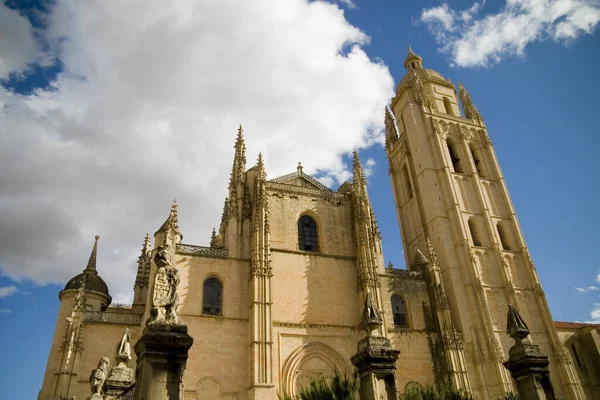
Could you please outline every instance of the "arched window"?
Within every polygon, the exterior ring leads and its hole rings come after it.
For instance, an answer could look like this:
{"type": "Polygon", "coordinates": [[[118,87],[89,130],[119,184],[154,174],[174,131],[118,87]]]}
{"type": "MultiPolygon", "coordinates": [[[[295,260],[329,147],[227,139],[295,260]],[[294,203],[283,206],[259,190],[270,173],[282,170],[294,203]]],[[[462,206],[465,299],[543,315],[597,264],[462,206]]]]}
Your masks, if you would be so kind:
{"type": "Polygon", "coordinates": [[[204,281],[203,290],[203,314],[214,315],[222,315],[222,285],[221,281],[217,278],[213,276],[208,278],[204,281]]]}
{"type": "Polygon", "coordinates": [[[447,145],[448,151],[453,168],[454,172],[459,173],[463,173],[462,165],[461,164],[453,143],[448,139],[447,141],[447,145]]]}
{"type": "Polygon", "coordinates": [[[318,247],[317,226],[315,220],[309,216],[305,215],[299,218],[298,223],[298,237],[299,249],[303,251],[310,251],[314,252],[318,251],[318,247]]]}
{"type": "Polygon", "coordinates": [[[406,198],[409,199],[413,197],[413,192],[411,183],[408,171],[407,164],[404,164],[402,168],[402,176],[405,184],[406,194],[406,198]]]}
{"type": "Polygon", "coordinates": [[[393,315],[394,323],[395,327],[405,328],[408,326],[407,323],[406,309],[404,301],[401,296],[394,294],[396,295],[392,295],[391,300],[393,315]]]}
{"type": "Polygon", "coordinates": [[[450,101],[447,97],[443,97],[443,101],[445,109],[446,114],[453,115],[455,115],[454,114],[451,102],[450,101]]]}
{"type": "Polygon", "coordinates": [[[479,231],[478,233],[476,222],[474,217],[470,217],[468,221],[468,225],[473,243],[474,246],[481,246],[481,242],[479,236],[479,231]]]}
{"type": "Polygon", "coordinates": [[[506,250],[510,250],[510,245],[508,239],[507,233],[503,222],[498,222],[497,224],[497,228],[501,244],[503,249],[506,250]]]}
{"type": "Polygon", "coordinates": [[[471,155],[477,171],[480,177],[485,178],[486,176],[485,170],[484,170],[482,161],[481,160],[479,154],[479,150],[474,148],[472,142],[469,147],[470,147],[471,155]]]}

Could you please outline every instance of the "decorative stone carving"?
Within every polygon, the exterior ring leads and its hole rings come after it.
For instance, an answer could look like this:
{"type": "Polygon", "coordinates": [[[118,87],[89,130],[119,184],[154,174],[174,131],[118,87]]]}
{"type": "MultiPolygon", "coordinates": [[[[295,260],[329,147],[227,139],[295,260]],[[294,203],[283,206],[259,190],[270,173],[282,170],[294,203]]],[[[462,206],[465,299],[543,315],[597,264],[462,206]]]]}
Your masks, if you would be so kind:
{"type": "Polygon", "coordinates": [[[148,326],[157,325],[179,325],[181,324],[176,312],[179,300],[177,292],[177,287],[180,281],[178,272],[174,265],[173,255],[168,244],[158,247],[154,260],[157,267],[152,298],[152,307],[150,313],[150,317],[147,323],[148,326]]]}
{"type": "Polygon", "coordinates": [[[460,136],[463,140],[467,140],[467,141],[471,138],[471,134],[468,128],[464,125],[459,125],[459,132],[460,136]]]}
{"type": "Polygon", "coordinates": [[[83,278],[81,281],[80,287],[74,301],[73,311],[76,311],[81,312],[85,311],[86,300],[85,295],[85,288],[87,277],[88,276],[84,274],[83,278]]]}
{"type": "Polygon", "coordinates": [[[222,248],[223,244],[221,234],[215,236],[215,247],[210,247],[200,246],[185,244],[177,244],[177,252],[187,254],[198,256],[206,257],[219,258],[227,258],[229,253],[227,249],[222,248]]]}
{"type": "Polygon", "coordinates": [[[383,323],[383,319],[381,313],[375,303],[371,294],[372,293],[368,293],[365,300],[362,317],[361,316],[360,326],[367,334],[367,336],[371,336],[373,331],[379,328],[383,323]]]}
{"type": "Polygon", "coordinates": [[[91,391],[91,396],[87,399],[92,400],[103,400],[103,386],[105,381],[107,377],[108,369],[110,362],[109,358],[104,357],[99,360],[97,368],[93,370],[90,376],[89,380],[91,391]]]}
{"type": "Polygon", "coordinates": [[[112,324],[135,325],[139,325],[140,321],[140,316],[136,314],[119,312],[112,312],[90,311],[85,312],[85,323],[99,323],[112,324]]]}

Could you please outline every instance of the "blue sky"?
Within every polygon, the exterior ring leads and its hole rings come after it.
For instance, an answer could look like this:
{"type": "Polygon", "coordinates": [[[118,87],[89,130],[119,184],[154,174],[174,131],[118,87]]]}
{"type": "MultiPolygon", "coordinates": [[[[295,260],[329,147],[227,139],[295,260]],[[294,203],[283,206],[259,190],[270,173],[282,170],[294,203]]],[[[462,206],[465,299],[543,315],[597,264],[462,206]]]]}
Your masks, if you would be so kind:
{"type": "Polygon", "coordinates": [[[291,0],[255,5],[182,1],[167,9],[161,2],[57,2],[11,1],[0,4],[0,318],[2,343],[10,343],[0,364],[0,398],[35,398],[41,384],[58,306],[57,294],[66,280],[84,268],[96,233],[100,234],[98,268],[117,302],[130,301],[136,262],[146,232],[153,233],[167,216],[173,197],[180,203],[180,226],[186,243],[207,245],[212,227],[218,225],[230,168],[237,125],[244,124],[249,168],[262,150],[270,178],[295,170],[297,162],[335,188],[349,176],[351,150],[357,147],[364,165],[370,164],[369,192],[383,236],[385,258],[404,269],[404,259],[381,139],[384,108],[401,76],[408,43],[423,59],[424,65],[465,86],[484,118],[555,320],[600,322],[600,289],[597,241],[599,168],[596,162],[599,142],[593,118],[599,105],[597,75],[600,65],[599,7],[593,0],[466,2],[358,0],[326,3],[291,0]]]}

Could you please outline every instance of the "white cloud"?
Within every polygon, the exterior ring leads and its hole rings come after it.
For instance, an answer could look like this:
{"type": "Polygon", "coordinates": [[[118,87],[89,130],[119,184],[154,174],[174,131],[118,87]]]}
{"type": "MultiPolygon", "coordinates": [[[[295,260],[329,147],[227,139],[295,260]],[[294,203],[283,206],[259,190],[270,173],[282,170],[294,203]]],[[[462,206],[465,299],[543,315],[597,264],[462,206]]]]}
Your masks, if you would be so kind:
{"type": "Polygon", "coordinates": [[[364,165],[363,171],[365,176],[367,177],[371,176],[374,172],[374,171],[376,164],[375,160],[371,158],[368,158],[364,165]]]}
{"type": "Polygon", "coordinates": [[[586,322],[590,323],[593,323],[600,324],[600,303],[594,303],[593,306],[591,313],[590,312],[591,320],[586,322]]]}
{"type": "Polygon", "coordinates": [[[599,288],[595,286],[589,286],[585,288],[578,287],[574,287],[576,288],[574,289],[580,293],[585,293],[593,291],[599,291],[600,289],[600,288],[599,288]]]}
{"type": "Polygon", "coordinates": [[[9,73],[20,74],[26,69],[28,64],[35,61],[41,55],[38,46],[34,37],[34,31],[29,21],[26,17],[20,15],[18,11],[11,9],[4,4],[4,2],[0,2],[0,79],[5,79],[9,77],[9,73]]]}
{"type": "Polygon", "coordinates": [[[18,291],[16,287],[14,286],[7,286],[3,287],[0,287],[0,298],[8,297],[14,294],[18,291]]]}
{"type": "Polygon", "coordinates": [[[356,9],[357,7],[356,3],[352,0],[339,0],[341,4],[345,5],[348,8],[352,9],[356,9]]]}
{"type": "Polygon", "coordinates": [[[7,308],[3,308],[1,309],[0,310],[0,314],[8,314],[12,313],[12,309],[7,308]]]}
{"type": "Polygon", "coordinates": [[[491,66],[510,56],[524,56],[527,44],[541,40],[567,41],[592,32],[596,29],[600,20],[600,7],[597,0],[507,0],[506,4],[500,11],[477,18],[478,13],[483,3],[476,3],[469,9],[460,11],[454,10],[444,3],[440,6],[422,10],[421,21],[426,24],[441,46],[441,50],[449,54],[455,66],[468,67],[491,66]]]}
{"type": "Polygon", "coordinates": [[[370,60],[362,48],[370,38],[346,21],[342,10],[334,4],[302,0],[259,2],[218,2],[178,1],[165,8],[163,1],[123,2],[60,0],[53,7],[44,38],[55,49],[64,69],[49,90],[39,90],[27,97],[0,89],[0,262],[4,273],[15,278],[29,278],[39,283],[63,282],[85,267],[95,234],[100,234],[98,268],[116,300],[130,295],[138,255],[146,232],[154,233],[165,219],[174,197],[180,204],[180,226],[186,243],[208,244],[212,227],[218,225],[229,176],[237,125],[243,123],[248,149],[248,168],[254,164],[258,150],[263,152],[269,177],[295,171],[298,159],[304,163],[306,173],[317,173],[327,181],[342,183],[350,174],[341,156],[383,141],[382,107],[393,94],[393,81],[385,64],[370,60]]]}

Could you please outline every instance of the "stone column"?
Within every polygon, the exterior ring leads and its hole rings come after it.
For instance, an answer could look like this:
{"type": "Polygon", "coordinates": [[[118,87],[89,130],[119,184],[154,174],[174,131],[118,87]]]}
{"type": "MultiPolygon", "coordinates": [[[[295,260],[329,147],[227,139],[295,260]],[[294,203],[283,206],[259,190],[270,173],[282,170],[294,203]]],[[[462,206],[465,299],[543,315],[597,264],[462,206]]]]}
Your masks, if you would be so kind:
{"type": "Polygon", "coordinates": [[[509,304],[507,323],[507,332],[515,341],[515,345],[513,345],[509,351],[509,357],[508,361],[504,362],[504,366],[509,370],[516,384],[519,398],[525,400],[555,400],[554,390],[550,381],[550,377],[548,368],[549,362],[548,357],[542,354],[538,345],[533,344],[529,336],[529,329],[515,308],[509,304]]]}
{"type": "Polygon", "coordinates": [[[380,313],[373,301],[371,294],[369,292],[365,300],[365,305],[361,322],[361,327],[367,332],[367,336],[358,342],[358,350],[351,360],[353,364],[357,369],[360,383],[360,400],[397,400],[397,392],[395,376],[396,364],[400,351],[393,349],[390,341],[387,337],[378,335],[372,335],[372,332],[380,327],[383,321],[380,313]]]}
{"type": "Polygon", "coordinates": [[[193,343],[193,338],[187,334],[187,328],[184,324],[177,327],[159,326],[146,328],[143,334],[134,347],[137,357],[136,382],[134,400],[163,400],[167,399],[176,400],[183,399],[183,377],[189,350],[193,343]]]}

